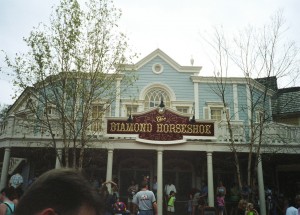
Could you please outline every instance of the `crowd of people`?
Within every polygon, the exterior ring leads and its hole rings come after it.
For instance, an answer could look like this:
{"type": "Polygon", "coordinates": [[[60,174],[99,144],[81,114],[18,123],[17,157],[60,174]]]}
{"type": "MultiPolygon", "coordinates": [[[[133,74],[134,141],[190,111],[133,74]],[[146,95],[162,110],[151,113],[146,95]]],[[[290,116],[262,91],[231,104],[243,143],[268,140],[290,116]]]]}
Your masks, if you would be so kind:
{"type": "MultiPolygon", "coordinates": [[[[56,170],[51,170],[34,179],[24,193],[22,189],[23,179],[19,173],[14,174],[10,179],[7,187],[1,190],[0,197],[0,215],[60,215],[66,214],[75,215],[85,215],[89,214],[94,215],[102,214],[109,215],[130,215],[134,214],[145,215],[158,215],[156,198],[157,188],[156,178],[153,179],[152,188],[150,191],[149,177],[145,176],[141,183],[131,180],[127,190],[127,202],[122,202],[120,198],[118,183],[117,179],[110,181],[102,181],[96,184],[89,181],[78,171],[70,169],[58,169],[56,170]]],[[[206,209],[212,209],[219,215],[259,215],[258,207],[252,196],[252,191],[245,183],[239,191],[235,183],[228,191],[221,180],[215,190],[215,208],[208,207],[208,188],[206,184],[202,183],[201,189],[193,189],[189,194],[189,199],[187,203],[187,215],[202,215],[206,209]],[[226,198],[228,201],[228,194],[239,197],[234,199],[237,203],[231,211],[227,211],[226,198]]],[[[267,215],[275,215],[279,214],[288,215],[300,215],[300,195],[297,195],[293,201],[284,200],[278,212],[279,207],[274,200],[274,194],[271,190],[267,188],[266,193],[267,215]]],[[[176,187],[169,179],[164,188],[164,196],[163,200],[164,210],[167,215],[171,215],[175,214],[176,204],[176,187]]]]}

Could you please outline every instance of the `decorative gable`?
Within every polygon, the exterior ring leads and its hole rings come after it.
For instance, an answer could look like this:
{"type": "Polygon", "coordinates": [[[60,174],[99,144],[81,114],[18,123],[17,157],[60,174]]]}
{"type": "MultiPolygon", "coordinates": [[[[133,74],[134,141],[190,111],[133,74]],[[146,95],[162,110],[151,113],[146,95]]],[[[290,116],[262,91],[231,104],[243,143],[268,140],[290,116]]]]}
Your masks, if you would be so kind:
{"type": "MultiPolygon", "coordinates": [[[[199,75],[200,71],[203,68],[200,66],[182,66],[180,65],[170,57],[162,51],[159,49],[157,49],[139,61],[135,64],[125,65],[125,69],[128,70],[138,70],[145,65],[154,59],[154,58],[159,57],[177,71],[179,72],[188,73],[192,73],[196,75],[199,75]]],[[[163,71],[163,66],[160,64],[153,64],[152,67],[152,71],[155,73],[159,73],[163,71]]]]}

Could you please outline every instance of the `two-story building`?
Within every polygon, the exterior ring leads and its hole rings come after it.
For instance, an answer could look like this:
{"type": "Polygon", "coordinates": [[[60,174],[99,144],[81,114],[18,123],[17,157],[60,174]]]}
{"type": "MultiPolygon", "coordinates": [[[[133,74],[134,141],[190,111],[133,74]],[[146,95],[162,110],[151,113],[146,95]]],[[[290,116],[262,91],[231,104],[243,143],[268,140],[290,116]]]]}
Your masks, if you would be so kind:
{"type": "MultiPolygon", "coordinates": [[[[300,129],[299,124],[287,125],[281,120],[281,124],[275,122],[283,112],[279,112],[279,102],[283,102],[284,94],[268,87],[259,81],[246,77],[208,77],[201,75],[201,66],[182,66],[158,48],[135,64],[125,65],[124,76],[128,71],[136,73],[138,78],[132,87],[122,88],[122,78],[118,79],[115,84],[117,94],[115,100],[105,111],[104,119],[99,130],[93,129],[93,139],[86,149],[89,153],[86,159],[85,171],[92,178],[111,180],[118,177],[121,197],[126,198],[127,190],[131,180],[141,181],[144,176],[157,177],[158,187],[157,195],[159,214],[162,214],[163,206],[164,184],[171,178],[177,189],[177,196],[178,204],[187,200],[187,196],[192,188],[200,188],[203,182],[208,185],[208,206],[214,206],[215,193],[214,189],[220,179],[228,189],[238,180],[234,163],[233,148],[237,151],[241,160],[241,175],[246,182],[247,161],[250,148],[249,144],[254,143],[254,153],[259,145],[259,161],[256,168],[261,213],[266,215],[264,185],[283,186],[275,174],[283,167],[293,167],[300,151],[300,129]]],[[[5,186],[8,176],[15,171],[16,166],[21,169],[25,182],[36,172],[40,173],[52,168],[60,168],[61,164],[62,149],[60,143],[60,133],[51,134],[28,127],[30,125],[21,123],[22,120],[34,120],[26,108],[26,92],[23,92],[9,110],[9,116],[1,132],[0,141],[2,159],[1,186],[5,186]],[[54,137],[58,142],[55,149],[48,148],[54,137]]],[[[93,112],[97,116],[97,110],[102,108],[101,101],[93,106],[93,112]]],[[[54,107],[44,110],[52,114],[54,107]]]]}

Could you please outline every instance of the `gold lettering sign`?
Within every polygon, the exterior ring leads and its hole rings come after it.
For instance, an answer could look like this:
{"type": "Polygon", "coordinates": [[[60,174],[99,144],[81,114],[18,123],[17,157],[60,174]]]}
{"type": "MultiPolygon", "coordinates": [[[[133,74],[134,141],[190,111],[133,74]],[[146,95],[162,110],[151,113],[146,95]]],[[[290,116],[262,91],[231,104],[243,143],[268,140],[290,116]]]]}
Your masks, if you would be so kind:
{"type": "Polygon", "coordinates": [[[107,120],[107,134],[138,134],[140,139],[162,141],[179,140],[183,139],[183,136],[214,136],[214,123],[208,122],[198,122],[190,123],[189,117],[177,115],[177,114],[167,109],[161,114],[155,109],[143,115],[134,115],[132,122],[128,122],[124,120],[107,120]]]}

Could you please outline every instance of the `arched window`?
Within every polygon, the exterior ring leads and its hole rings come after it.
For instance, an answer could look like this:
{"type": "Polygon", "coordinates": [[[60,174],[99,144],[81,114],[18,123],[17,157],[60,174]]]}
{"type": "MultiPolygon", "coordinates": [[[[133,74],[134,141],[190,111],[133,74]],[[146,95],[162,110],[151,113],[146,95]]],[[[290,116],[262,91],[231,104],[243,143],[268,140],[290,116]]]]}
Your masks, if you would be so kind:
{"type": "Polygon", "coordinates": [[[164,89],[160,88],[152,88],[146,93],[145,100],[145,110],[149,109],[150,108],[157,107],[160,105],[162,98],[166,107],[170,107],[170,97],[169,95],[164,89]]]}

